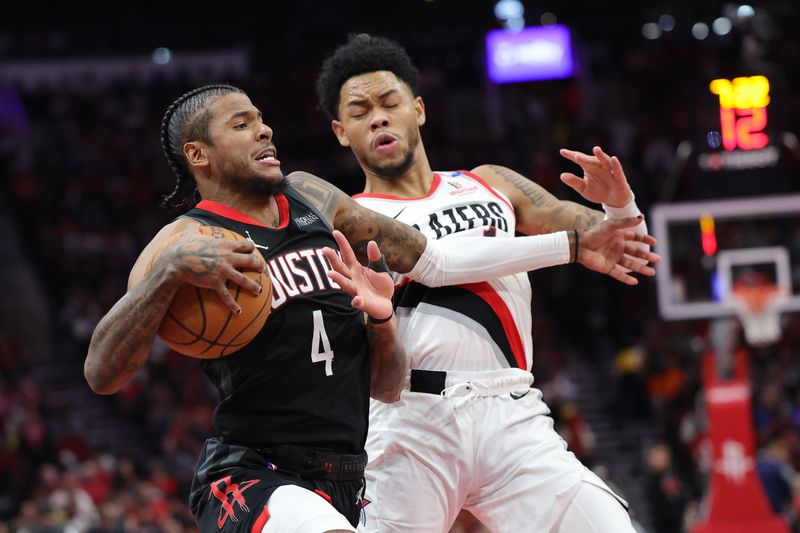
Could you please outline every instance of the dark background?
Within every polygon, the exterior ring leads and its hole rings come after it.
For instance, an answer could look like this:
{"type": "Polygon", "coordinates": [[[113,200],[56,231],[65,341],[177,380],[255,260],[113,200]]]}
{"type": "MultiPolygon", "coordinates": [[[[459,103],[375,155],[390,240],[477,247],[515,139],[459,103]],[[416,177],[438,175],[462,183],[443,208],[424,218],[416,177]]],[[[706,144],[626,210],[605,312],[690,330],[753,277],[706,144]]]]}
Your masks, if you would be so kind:
{"type": "MultiPolygon", "coordinates": [[[[229,82],[246,89],[274,131],[284,172],[308,170],[355,194],[364,180],[350,152],[340,148],[316,102],[314,84],[322,60],[353,31],[385,35],[405,45],[422,74],[419,92],[426,102],[428,119],[422,134],[434,169],[470,168],[489,161],[516,169],[563,199],[584,202],[558,180],[560,172],[577,170],[557,154],[560,147],[589,151],[596,143],[620,157],[644,213],[656,202],[800,190],[797,146],[785,141],[800,132],[800,42],[797,35],[800,8],[791,0],[755,3],[756,17],[736,20],[731,33],[699,41],[690,36],[692,24],[735,12],[736,5],[717,2],[524,2],[527,25],[539,25],[542,13],[551,12],[572,30],[578,72],[571,79],[493,86],[484,79],[483,36],[501,25],[493,14],[493,2],[408,1],[400,2],[315,2],[123,5],[98,7],[33,2],[3,7],[0,29],[0,249],[3,259],[0,312],[0,473],[9,481],[0,488],[0,518],[10,530],[59,531],[69,524],[86,531],[179,531],[193,528],[184,501],[198,447],[207,434],[215,396],[194,362],[157,345],[149,365],[120,393],[107,399],[93,395],[82,379],[82,364],[94,324],[124,292],[129,270],[141,249],[172,215],[158,208],[159,199],[176,183],[160,151],[159,124],[165,108],[183,92],[205,83],[229,82]],[[704,151],[707,132],[718,128],[718,102],[708,89],[710,79],[766,74],[772,83],[768,131],[782,155],[780,175],[773,180],[751,172],[733,174],[717,187],[677,161],[676,150],[683,140],[704,151]],[[127,67],[109,84],[98,73],[28,82],[12,68],[81,68],[76,61],[127,67]],[[175,69],[175,64],[188,53],[215,54],[221,51],[245,58],[244,67],[175,69]],[[157,46],[172,49],[174,62],[153,71],[135,66],[135,60],[149,58],[157,46]],[[643,39],[642,25],[669,13],[676,27],[656,40],[643,39]]],[[[706,486],[705,428],[697,362],[712,338],[707,321],[665,322],[658,315],[653,280],[632,289],[573,266],[534,272],[534,374],[562,434],[582,461],[598,470],[631,501],[634,518],[650,531],[679,531],[684,515],[691,523],[706,486]],[[672,467],[660,470],[648,459],[661,443],[672,453],[672,467]]],[[[782,340],[770,349],[751,349],[738,339],[753,365],[754,425],[776,508],[795,523],[800,416],[797,318],[788,316],[782,340]]],[[[480,530],[465,516],[456,527],[463,531],[480,530]]]]}

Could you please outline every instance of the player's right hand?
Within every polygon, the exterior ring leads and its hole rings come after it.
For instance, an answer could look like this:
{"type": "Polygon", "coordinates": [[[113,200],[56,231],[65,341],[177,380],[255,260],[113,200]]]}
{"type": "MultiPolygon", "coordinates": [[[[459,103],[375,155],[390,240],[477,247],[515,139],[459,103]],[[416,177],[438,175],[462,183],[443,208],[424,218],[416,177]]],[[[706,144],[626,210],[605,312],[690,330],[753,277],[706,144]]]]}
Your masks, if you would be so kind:
{"type": "Polygon", "coordinates": [[[649,235],[641,235],[626,229],[634,226],[642,222],[643,217],[629,217],[606,220],[586,230],[578,231],[578,241],[577,262],[588,268],[608,275],[619,281],[629,285],[638,285],[638,280],[627,272],[633,272],[648,276],[655,276],[655,269],[647,265],[658,263],[661,259],[659,255],[642,248],[636,244],[642,243],[652,246],[656,244],[655,238],[649,235]],[[637,258],[645,262],[633,259],[637,258]]]}
{"type": "Polygon", "coordinates": [[[263,290],[258,283],[243,274],[241,270],[265,271],[266,264],[261,254],[256,252],[254,244],[247,240],[230,240],[213,238],[200,233],[200,225],[178,234],[164,254],[169,254],[171,264],[181,281],[200,287],[214,290],[230,310],[238,314],[242,310],[228,290],[226,283],[231,281],[257,296],[263,290]]]}

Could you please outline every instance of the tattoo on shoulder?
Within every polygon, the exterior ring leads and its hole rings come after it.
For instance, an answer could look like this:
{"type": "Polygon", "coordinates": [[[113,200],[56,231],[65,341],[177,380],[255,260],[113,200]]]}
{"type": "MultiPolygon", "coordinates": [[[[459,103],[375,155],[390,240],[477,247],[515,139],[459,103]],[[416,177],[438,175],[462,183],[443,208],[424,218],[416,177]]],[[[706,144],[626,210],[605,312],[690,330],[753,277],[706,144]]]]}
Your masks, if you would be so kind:
{"type": "Polygon", "coordinates": [[[521,192],[536,206],[547,206],[553,204],[553,197],[544,189],[530,180],[507,168],[496,165],[489,165],[493,172],[502,178],[521,192]]]}
{"type": "Polygon", "coordinates": [[[317,177],[305,172],[300,171],[291,173],[288,177],[290,184],[330,220],[332,220],[339,199],[340,191],[332,185],[317,177]]]}

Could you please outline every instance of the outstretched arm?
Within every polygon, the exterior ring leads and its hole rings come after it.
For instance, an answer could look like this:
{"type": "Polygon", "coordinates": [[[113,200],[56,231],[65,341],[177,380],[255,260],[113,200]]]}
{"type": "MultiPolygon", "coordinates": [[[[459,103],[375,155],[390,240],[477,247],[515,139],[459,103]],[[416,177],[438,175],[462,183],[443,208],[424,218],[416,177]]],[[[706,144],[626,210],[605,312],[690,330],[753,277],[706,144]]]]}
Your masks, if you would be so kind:
{"type": "MultiPolygon", "coordinates": [[[[561,149],[561,155],[580,166],[583,172],[583,178],[571,173],[563,173],[560,179],[588,201],[603,205],[605,213],[573,202],[560,200],[535,182],[512,170],[498,165],[481,165],[472,171],[510,199],[515,210],[518,231],[527,234],[535,234],[567,229],[585,229],[597,224],[604,219],[638,216],[640,213],[634,202],[634,197],[618,157],[608,155],[596,145],[591,155],[576,151],[561,149]]],[[[643,235],[647,233],[645,224],[635,227],[636,232],[643,235]]]]}
{"type": "Polygon", "coordinates": [[[392,270],[402,273],[410,272],[426,248],[427,240],[424,235],[405,224],[362,207],[342,191],[330,183],[306,172],[294,172],[287,176],[292,186],[317,208],[334,228],[342,232],[351,245],[359,261],[363,264],[368,264],[367,245],[369,241],[374,240],[380,248],[392,270]]]}
{"type": "Polygon", "coordinates": [[[507,196],[514,207],[518,231],[525,234],[532,235],[571,229],[585,229],[595,225],[602,221],[604,216],[602,211],[595,210],[571,201],[560,200],[538,184],[513,170],[499,165],[483,165],[471,170],[490,185],[507,196]]]}
{"type": "MultiPolygon", "coordinates": [[[[290,183],[324,215],[335,229],[339,229],[353,246],[356,255],[362,264],[367,263],[366,246],[370,240],[375,240],[385,255],[390,268],[430,287],[477,282],[526,271],[567,263],[577,258],[583,265],[596,270],[597,261],[582,261],[593,256],[580,252],[585,249],[603,254],[617,266],[650,276],[654,274],[652,269],[622,256],[624,252],[647,261],[658,262],[658,256],[645,251],[636,251],[631,248],[637,242],[651,242],[653,237],[634,236],[632,231],[616,232],[639,224],[641,220],[634,217],[607,221],[586,231],[600,233],[605,238],[578,238],[581,250],[575,249],[576,239],[565,232],[560,232],[509,239],[487,239],[480,237],[467,237],[456,239],[430,240],[414,228],[361,206],[333,185],[305,172],[296,172],[289,175],[290,183]],[[621,240],[623,252],[617,254],[618,247],[603,248],[611,237],[621,240]]],[[[629,276],[615,277],[629,284],[637,283],[636,279],[629,276]]],[[[604,267],[601,272],[611,275],[618,270],[604,267]]]]}
{"type": "Polygon", "coordinates": [[[99,394],[113,394],[123,386],[146,361],[160,324],[179,286],[185,282],[214,290],[234,313],[241,311],[224,284],[228,279],[256,294],[261,290],[258,285],[236,269],[243,268],[263,271],[266,266],[260,254],[253,254],[253,244],[248,241],[224,241],[204,236],[198,232],[199,222],[188,219],[180,219],[162,229],[140,255],[130,275],[128,291],[99,322],[93,333],[84,366],[85,377],[91,388],[99,394]]]}

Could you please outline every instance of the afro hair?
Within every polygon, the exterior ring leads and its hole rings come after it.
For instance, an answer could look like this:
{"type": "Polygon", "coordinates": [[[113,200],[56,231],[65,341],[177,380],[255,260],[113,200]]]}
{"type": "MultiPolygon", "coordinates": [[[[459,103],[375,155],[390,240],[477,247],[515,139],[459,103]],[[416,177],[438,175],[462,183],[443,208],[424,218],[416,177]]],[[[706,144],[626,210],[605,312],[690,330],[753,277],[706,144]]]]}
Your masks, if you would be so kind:
{"type": "Polygon", "coordinates": [[[317,83],[317,92],[320,109],[331,119],[337,119],[341,87],[352,77],[375,71],[388,71],[394,73],[397,78],[407,84],[415,95],[418,78],[418,72],[404,48],[391,39],[363,34],[351,35],[347,42],[336,49],[333,54],[324,61],[317,83]]]}

